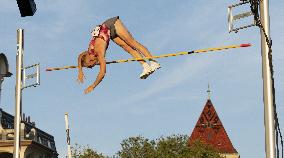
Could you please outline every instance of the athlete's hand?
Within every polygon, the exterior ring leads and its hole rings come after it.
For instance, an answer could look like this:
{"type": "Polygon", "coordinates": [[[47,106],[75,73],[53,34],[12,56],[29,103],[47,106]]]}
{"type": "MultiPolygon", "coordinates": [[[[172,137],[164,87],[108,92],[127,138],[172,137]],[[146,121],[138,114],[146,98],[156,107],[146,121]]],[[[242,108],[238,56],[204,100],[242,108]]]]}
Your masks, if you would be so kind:
{"type": "Polygon", "coordinates": [[[84,81],[85,76],[84,75],[82,72],[79,72],[77,81],[80,83],[83,83],[84,81]]]}
{"type": "Polygon", "coordinates": [[[92,90],[93,92],[94,86],[92,85],[90,86],[86,89],[85,89],[84,93],[86,94],[91,92],[92,90]]]}

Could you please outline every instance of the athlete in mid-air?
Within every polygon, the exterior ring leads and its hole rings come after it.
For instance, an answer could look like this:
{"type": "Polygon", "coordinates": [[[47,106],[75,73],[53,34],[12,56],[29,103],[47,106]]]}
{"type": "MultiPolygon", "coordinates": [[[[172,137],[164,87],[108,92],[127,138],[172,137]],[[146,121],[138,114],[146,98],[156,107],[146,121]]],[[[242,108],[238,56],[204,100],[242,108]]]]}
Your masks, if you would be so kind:
{"type": "MultiPolygon", "coordinates": [[[[78,81],[83,84],[84,74],[82,68],[83,67],[93,68],[96,65],[100,65],[100,70],[95,82],[86,89],[84,90],[85,94],[90,92],[101,82],[105,75],[106,71],[106,65],[105,54],[108,47],[109,41],[110,39],[114,42],[121,47],[135,58],[153,57],[147,48],[135,40],[119,18],[118,16],[109,19],[104,22],[93,29],[92,34],[92,38],[90,42],[88,50],[81,53],[78,57],[78,81]]],[[[140,76],[141,79],[145,79],[152,73],[156,70],[160,68],[160,64],[156,61],[152,59],[149,59],[150,65],[144,60],[139,60],[139,61],[143,68],[143,70],[140,76]]]]}

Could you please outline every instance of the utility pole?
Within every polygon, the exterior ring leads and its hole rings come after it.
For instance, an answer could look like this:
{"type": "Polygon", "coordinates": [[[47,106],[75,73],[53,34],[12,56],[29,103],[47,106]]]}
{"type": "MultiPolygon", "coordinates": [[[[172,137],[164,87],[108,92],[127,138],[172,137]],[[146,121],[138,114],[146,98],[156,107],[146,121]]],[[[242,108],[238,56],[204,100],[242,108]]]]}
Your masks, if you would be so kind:
{"type": "Polygon", "coordinates": [[[257,25],[260,27],[261,41],[262,66],[263,90],[264,114],[265,138],[265,144],[266,158],[276,158],[275,129],[275,124],[273,98],[273,87],[272,74],[270,64],[269,53],[271,44],[270,37],[270,28],[269,5],[269,0],[260,0],[250,1],[246,0],[238,4],[232,5],[228,7],[228,12],[229,32],[237,32],[242,29],[257,25]],[[234,28],[233,22],[251,16],[259,16],[253,14],[258,14],[251,11],[239,14],[232,16],[232,10],[233,8],[249,3],[252,5],[256,5],[254,3],[259,3],[259,7],[255,8],[257,13],[259,8],[260,13],[259,18],[261,25],[256,24],[258,19],[254,19],[254,24],[252,24],[236,28],[234,28]]]}
{"type": "Polygon", "coordinates": [[[65,113],[65,125],[66,129],[67,139],[68,152],[68,156],[66,157],[71,158],[71,153],[70,138],[70,132],[68,120],[68,113],[65,113]]]}
{"type": "Polygon", "coordinates": [[[20,132],[21,126],[22,106],[22,90],[26,88],[33,87],[40,85],[40,70],[39,64],[35,64],[30,66],[24,67],[23,68],[23,63],[24,43],[24,30],[22,29],[18,29],[17,32],[17,47],[16,68],[16,78],[15,99],[15,106],[14,127],[14,145],[13,158],[20,158],[20,132]],[[32,74],[26,74],[26,69],[30,69],[35,67],[36,71],[36,72],[32,74]],[[33,79],[31,78],[35,78],[35,83],[32,83],[28,85],[26,85],[26,80],[33,79]]]}
{"type": "Polygon", "coordinates": [[[23,58],[24,49],[23,40],[24,33],[23,29],[18,29],[17,32],[17,48],[16,67],[16,79],[15,98],[15,108],[14,127],[14,149],[13,158],[20,158],[20,134],[21,116],[21,95],[22,89],[21,91],[22,85],[22,76],[23,58]]]}
{"type": "Polygon", "coordinates": [[[2,83],[4,80],[4,79],[1,75],[0,73],[0,107],[1,105],[1,95],[2,87],[2,83]]]}
{"type": "MultiPolygon", "coordinates": [[[[266,158],[275,158],[276,154],[275,153],[275,134],[274,113],[273,97],[272,88],[272,84],[271,71],[269,61],[269,57],[268,55],[269,49],[264,32],[262,30],[260,31],[261,35],[261,42],[262,64],[262,69],[263,87],[263,91],[264,113],[265,135],[265,140],[266,158]]],[[[263,27],[268,38],[269,41],[270,39],[270,25],[269,8],[269,4],[268,0],[260,0],[260,20],[263,27]]]]}

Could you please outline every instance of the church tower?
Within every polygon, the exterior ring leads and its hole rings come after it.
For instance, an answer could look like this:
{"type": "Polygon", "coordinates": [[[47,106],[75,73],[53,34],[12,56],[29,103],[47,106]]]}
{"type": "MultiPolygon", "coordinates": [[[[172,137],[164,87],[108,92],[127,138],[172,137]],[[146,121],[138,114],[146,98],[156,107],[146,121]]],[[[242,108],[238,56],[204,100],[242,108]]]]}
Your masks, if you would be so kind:
{"type": "Polygon", "coordinates": [[[206,91],[208,92],[209,96],[207,101],[191,135],[189,139],[189,145],[191,145],[194,141],[198,140],[205,144],[212,146],[215,149],[220,153],[220,155],[226,158],[240,158],[240,156],[236,150],[233,146],[219,117],[211,101],[210,96],[210,90],[206,91]]]}

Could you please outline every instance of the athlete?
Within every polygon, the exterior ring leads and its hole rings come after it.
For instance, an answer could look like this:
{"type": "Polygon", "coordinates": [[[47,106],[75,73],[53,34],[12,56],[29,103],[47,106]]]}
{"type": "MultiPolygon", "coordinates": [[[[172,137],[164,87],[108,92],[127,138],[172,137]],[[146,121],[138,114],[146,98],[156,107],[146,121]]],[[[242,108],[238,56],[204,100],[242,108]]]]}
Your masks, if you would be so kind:
{"type": "MultiPolygon", "coordinates": [[[[96,26],[92,32],[92,38],[90,42],[88,50],[81,53],[78,57],[78,82],[83,83],[84,74],[81,67],[86,67],[91,68],[96,65],[100,65],[100,70],[95,82],[86,89],[84,90],[85,94],[91,92],[103,79],[105,75],[106,71],[106,62],[105,57],[106,51],[108,47],[109,41],[110,39],[115,43],[121,47],[135,58],[153,57],[147,48],[135,40],[119,18],[119,16],[108,19],[100,25],[96,26]]],[[[137,61],[143,66],[143,70],[140,76],[141,79],[145,79],[152,73],[157,69],[161,68],[160,64],[156,61],[152,59],[149,59],[150,65],[144,60],[137,61]]]]}

